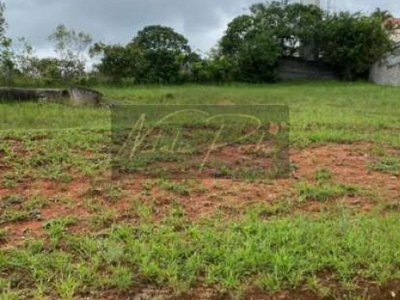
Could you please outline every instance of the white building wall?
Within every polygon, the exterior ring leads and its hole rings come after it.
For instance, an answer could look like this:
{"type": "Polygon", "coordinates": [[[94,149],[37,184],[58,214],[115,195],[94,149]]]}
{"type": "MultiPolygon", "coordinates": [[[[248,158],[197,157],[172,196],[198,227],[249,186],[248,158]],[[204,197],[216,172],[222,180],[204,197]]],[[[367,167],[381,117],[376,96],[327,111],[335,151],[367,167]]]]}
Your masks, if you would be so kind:
{"type": "Polygon", "coordinates": [[[370,80],[375,83],[379,85],[381,85],[400,86],[400,64],[389,67],[387,65],[385,61],[382,61],[375,63],[372,68],[370,74],[370,80]]]}
{"type": "Polygon", "coordinates": [[[393,34],[392,37],[391,37],[394,42],[399,43],[400,43],[400,30],[396,30],[393,34]]]}
{"type": "Polygon", "coordinates": [[[376,84],[383,85],[400,86],[400,46],[394,53],[381,60],[373,65],[370,72],[370,80],[376,84]]]}

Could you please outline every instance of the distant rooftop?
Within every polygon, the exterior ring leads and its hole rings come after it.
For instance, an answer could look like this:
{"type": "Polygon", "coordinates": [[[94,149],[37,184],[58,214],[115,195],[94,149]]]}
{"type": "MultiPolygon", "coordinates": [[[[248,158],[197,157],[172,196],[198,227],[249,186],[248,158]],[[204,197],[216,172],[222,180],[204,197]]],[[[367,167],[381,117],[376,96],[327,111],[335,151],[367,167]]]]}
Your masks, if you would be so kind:
{"type": "Polygon", "coordinates": [[[391,19],[387,19],[384,23],[384,25],[390,25],[388,24],[395,25],[399,25],[400,27],[400,18],[389,18],[391,19]]]}

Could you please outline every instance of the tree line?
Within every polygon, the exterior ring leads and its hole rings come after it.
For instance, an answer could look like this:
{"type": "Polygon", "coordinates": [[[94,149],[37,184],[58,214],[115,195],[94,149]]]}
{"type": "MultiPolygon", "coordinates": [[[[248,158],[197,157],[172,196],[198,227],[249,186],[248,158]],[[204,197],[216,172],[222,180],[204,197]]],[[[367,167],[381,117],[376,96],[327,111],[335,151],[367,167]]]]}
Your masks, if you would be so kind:
{"type": "Polygon", "coordinates": [[[78,32],[60,25],[47,37],[52,43],[57,57],[38,58],[32,45],[22,37],[13,42],[6,34],[7,24],[5,19],[6,7],[0,1],[0,80],[4,84],[48,85],[61,84],[96,84],[108,82],[113,83],[140,84],[176,84],[188,82],[209,83],[218,83],[238,81],[259,83],[279,81],[278,66],[280,60],[292,57],[300,59],[318,61],[330,65],[343,80],[366,79],[372,64],[394,49],[394,44],[390,37],[391,33],[398,28],[390,22],[384,22],[392,18],[390,12],[377,10],[370,14],[343,12],[332,14],[326,12],[315,6],[305,6],[297,3],[285,5],[279,2],[260,3],[251,6],[248,13],[232,19],[219,43],[204,57],[189,47],[188,39],[171,28],[158,25],[146,27],[138,32],[127,45],[94,43],[91,33],[78,32]],[[88,70],[87,63],[90,58],[96,58],[98,63],[88,70]]]}

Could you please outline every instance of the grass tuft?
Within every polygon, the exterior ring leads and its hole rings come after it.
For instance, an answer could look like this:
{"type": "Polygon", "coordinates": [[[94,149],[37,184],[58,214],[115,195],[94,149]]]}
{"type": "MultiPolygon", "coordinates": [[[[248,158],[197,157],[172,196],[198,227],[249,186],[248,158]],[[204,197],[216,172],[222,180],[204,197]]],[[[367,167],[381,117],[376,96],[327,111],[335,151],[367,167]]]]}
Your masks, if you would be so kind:
{"type": "Polygon", "coordinates": [[[327,183],[323,183],[311,184],[307,182],[303,182],[298,185],[297,189],[301,200],[309,200],[314,201],[325,202],[348,196],[348,197],[352,197],[356,196],[361,193],[361,188],[354,186],[345,184],[327,183]]]}

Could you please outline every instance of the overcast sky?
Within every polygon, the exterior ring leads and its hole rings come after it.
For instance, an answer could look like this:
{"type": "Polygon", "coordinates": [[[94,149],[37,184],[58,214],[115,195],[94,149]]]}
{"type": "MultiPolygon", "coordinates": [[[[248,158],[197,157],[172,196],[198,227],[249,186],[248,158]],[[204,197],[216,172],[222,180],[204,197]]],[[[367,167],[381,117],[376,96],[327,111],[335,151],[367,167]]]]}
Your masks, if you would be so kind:
{"type": "MultiPolygon", "coordinates": [[[[126,43],[130,41],[137,31],[145,26],[157,24],[171,26],[188,38],[193,49],[197,49],[206,52],[214,46],[225,30],[228,22],[235,16],[245,13],[249,5],[263,1],[257,0],[1,0],[7,4],[6,18],[9,26],[8,31],[8,36],[15,38],[23,36],[27,38],[36,48],[40,56],[52,52],[46,38],[57,25],[64,24],[71,28],[92,33],[95,40],[110,43],[126,43]]],[[[389,10],[394,14],[400,17],[400,5],[397,0],[331,0],[336,9],[368,12],[377,7],[389,10]]],[[[328,0],[320,0],[324,4],[328,0]]]]}

